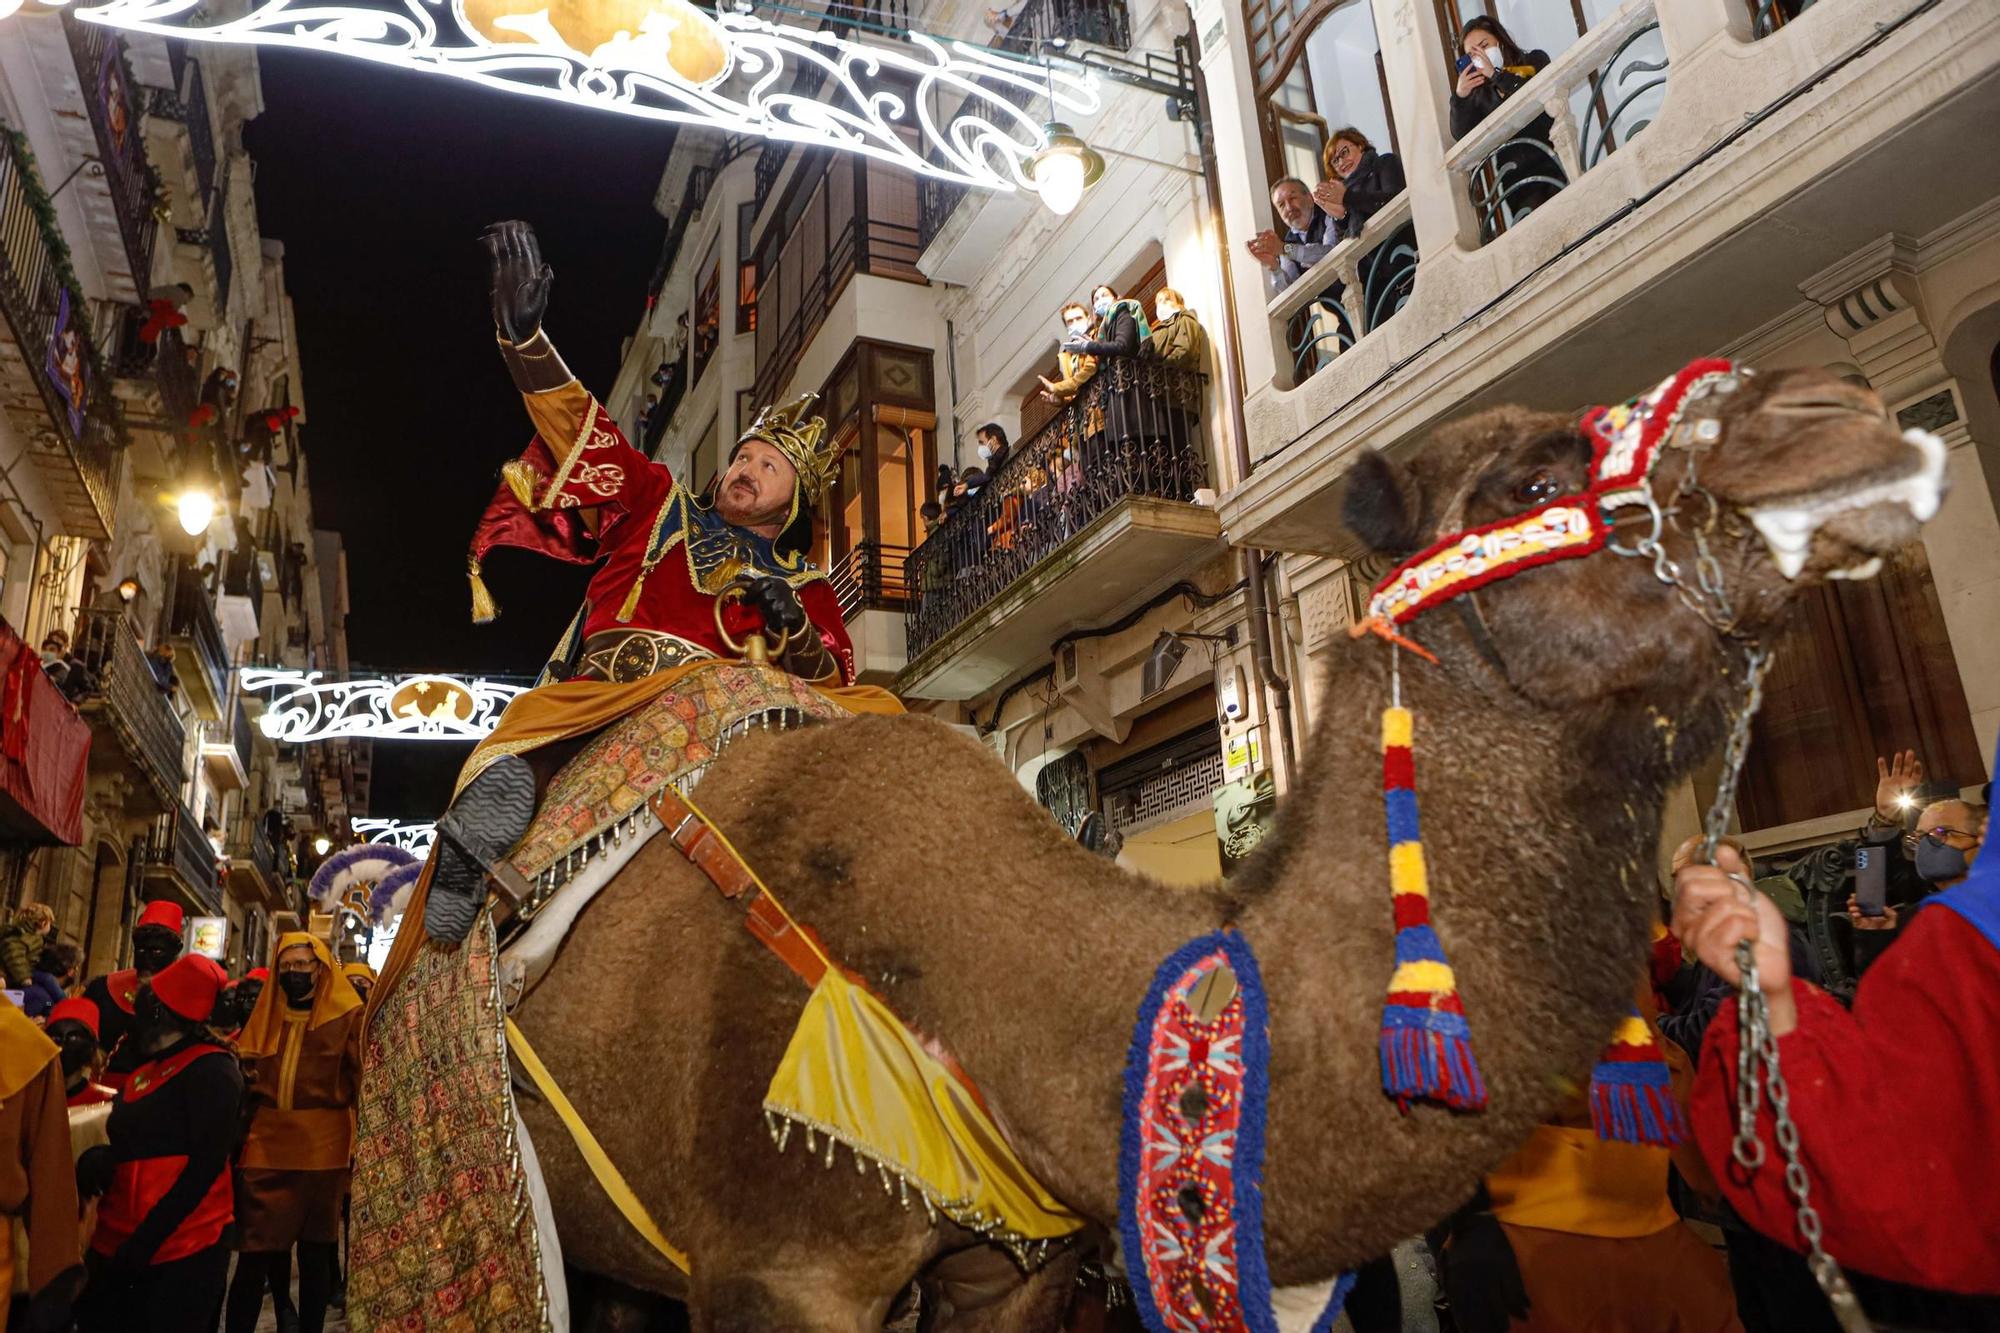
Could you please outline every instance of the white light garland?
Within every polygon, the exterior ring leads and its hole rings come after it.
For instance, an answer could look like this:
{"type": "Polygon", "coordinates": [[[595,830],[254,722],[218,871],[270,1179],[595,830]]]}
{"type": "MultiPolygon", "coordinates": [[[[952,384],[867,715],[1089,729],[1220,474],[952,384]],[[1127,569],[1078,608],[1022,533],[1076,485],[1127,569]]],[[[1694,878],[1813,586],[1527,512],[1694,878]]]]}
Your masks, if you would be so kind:
{"type": "Polygon", "coordinates": [[[427,857],[436,836],[435,822],[418,822],[406,823],[396,818],[349,818],[351,831],[365,842],[384,843],[407,849],[421,859],[427,857]]]}
{"type": "Polygon", "coordinates": [[[1101,107],[1097,76],[1064,71],[980,47],[911,31],[905,41],[859,42],[836,33],[778,24],[741,13],[708,14],[682,0],[388,0],[380,7],[301,0],[254,0],[243,14],[229,19],[203,12],[203,0],[110,0],[76,9],[79,19],[163,37],[320,50],[468,80],[493,88],[630,115],[869,154],[916,172],[1001,191],[1029,186],[1021,167],[1046,144],[1041,121],[1089,116],[1101,107]],[[797,77],[817,72],[818,88],[796,93],[797,77]],[[952,120],[939,124],[932,109],[956,106],[952,120]]]}
{"type": "Polygon", "coordinates": [[[246,667],[239,670],[240,685],[245,692],[268,694],[270,703],[258,722],[266,737],[285,743],[301,743],[340,738],[477,741],[491,732],[509,701],[529,688],[525,685],[430,675],[329,679],[321,672],[246,667]]]}

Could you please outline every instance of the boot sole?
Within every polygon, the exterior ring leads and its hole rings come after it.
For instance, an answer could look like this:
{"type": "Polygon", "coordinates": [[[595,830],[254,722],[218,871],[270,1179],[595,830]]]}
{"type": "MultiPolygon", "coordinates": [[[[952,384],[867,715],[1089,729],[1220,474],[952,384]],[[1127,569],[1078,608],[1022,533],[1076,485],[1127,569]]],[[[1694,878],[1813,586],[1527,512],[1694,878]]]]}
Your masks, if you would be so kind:
{"type": "Polygon", "coordinates": [[[467,937],[485,900],[487,870],[516,846],[531,825],[536,807],[536,786],[532,767],[520,757],[509,755],[498,759],[476,778],[438,823],[436,865],[426,899],[424,922],[426,933],[439,943],[454,944],[467,937]]]}

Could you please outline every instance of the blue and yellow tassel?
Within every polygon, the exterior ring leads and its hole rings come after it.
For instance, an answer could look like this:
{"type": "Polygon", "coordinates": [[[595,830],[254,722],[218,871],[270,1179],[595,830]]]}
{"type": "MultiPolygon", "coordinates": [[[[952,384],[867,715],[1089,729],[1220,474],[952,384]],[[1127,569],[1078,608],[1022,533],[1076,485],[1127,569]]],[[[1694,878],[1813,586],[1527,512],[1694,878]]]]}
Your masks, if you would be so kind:
{"type": "Polygon", "coordinates": [[[1593,1070],[1588,1093],[1593,1125],[1600,1139],[1664,1147],[1681,1143],[1687,1136],[1686,1120],[1671,1087],[1670,1073],[1652,1030],[1634,1007],[1622,1020],[1593,1070]]]}
{"type": "Polygon", "coordinates": [[[1413,716],[1398,704],[1384,710],[1382,724],[1383,779],[1391,887],[1394,906],[1396,968],[1389,985],[1379,1042],[1384,1088],[1406,1108],[1412,1100],[1426,1099],[1466,1111],[1484,1107],[1487,1094],[1470,1042],[1470,1032],[1452,970],[1430,920],[1428,883],[1418,817],[1412,750],[1413,716]]]}

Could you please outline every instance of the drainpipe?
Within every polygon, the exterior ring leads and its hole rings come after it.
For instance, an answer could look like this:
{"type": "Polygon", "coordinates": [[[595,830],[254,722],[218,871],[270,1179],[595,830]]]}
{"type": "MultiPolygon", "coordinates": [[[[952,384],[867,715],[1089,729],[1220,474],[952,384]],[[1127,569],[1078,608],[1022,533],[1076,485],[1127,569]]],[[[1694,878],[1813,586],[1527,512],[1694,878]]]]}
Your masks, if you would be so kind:
{"type": "MultiPolygon", "coordinates": [[[[1217,165],[1206,113],[1209,103],[1193,31],[1184,40],[1189,44],[1198,112],[1196,123],[1208,212],[1216,247],[1222,309],[1217,345],[1226,426],[1240,484],[1252,471],[1245,415],[1240,330],[1230,271],[1230,257],[1222,209],[1217,165]]],[[[1275,724],[1288,781],[1297,781],[1297,772],[1290,681],[1277,669],[1271,629],[1272,613],[1265,590],[1269,555],[1259,548],[1239,548],[1240,575],[1246,583],[1249,600],[1249,635],[1256,677],[1272,701],[1275,724]]]]}

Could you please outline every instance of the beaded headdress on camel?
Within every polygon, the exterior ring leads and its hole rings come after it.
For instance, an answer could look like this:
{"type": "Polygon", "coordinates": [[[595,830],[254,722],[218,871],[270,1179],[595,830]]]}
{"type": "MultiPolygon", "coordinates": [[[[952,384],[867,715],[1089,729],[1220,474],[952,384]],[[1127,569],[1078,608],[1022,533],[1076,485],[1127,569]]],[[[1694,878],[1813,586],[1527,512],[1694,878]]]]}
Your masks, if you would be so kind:
{"type": "Polygon", "coordinates": [[[819,415],[807,416],[819,396],[809,391],[788,403],[764,407],[737,441],[738,446],[752,439],[761,439],[778,449],[795,468],[801,504],[794,505],[794,511],[816,508],[828,490],[838,465],[838,454],[827,434],[827,422],[819,415]]]}

